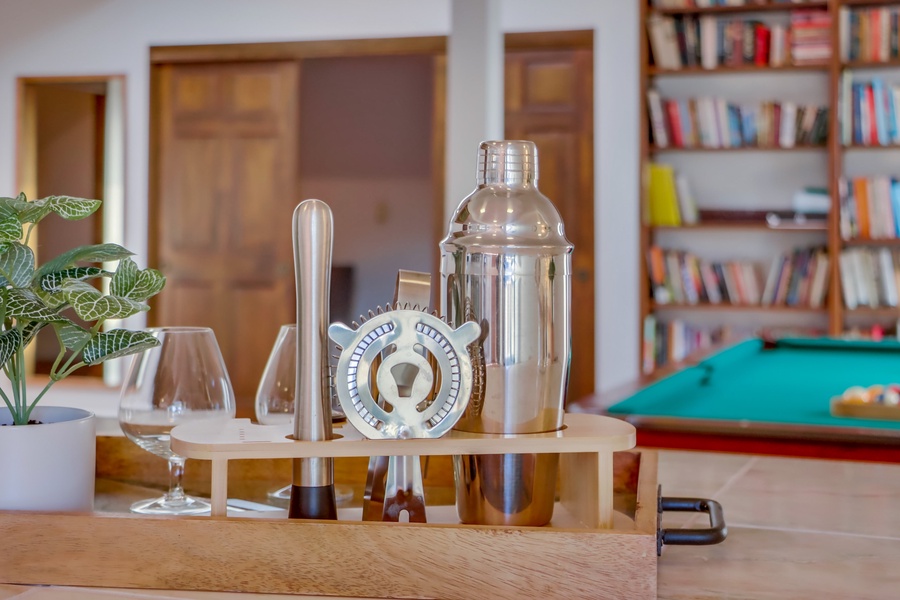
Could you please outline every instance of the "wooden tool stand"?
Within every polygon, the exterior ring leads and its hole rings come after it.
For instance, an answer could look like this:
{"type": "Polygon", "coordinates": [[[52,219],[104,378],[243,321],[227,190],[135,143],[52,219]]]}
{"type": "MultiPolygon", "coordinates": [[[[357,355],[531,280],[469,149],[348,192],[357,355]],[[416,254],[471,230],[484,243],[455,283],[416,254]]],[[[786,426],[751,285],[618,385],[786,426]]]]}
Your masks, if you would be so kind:
{"type": "Polygon", "coordinates": [[[235,591],[382,598],[514,599],[525,598],[598,598],[647,599],[656,598],[658,502],[656,457],[654,453],[629,451],[635,445],[635,428],[621,420],[596,415],[568,414],[565,429],[554,433],[512,436],[452,433],[438,440],[366,440],[348,426],[335,432],[342,437],[328,442],[300,442],[290,439],[288,427],[263,427],[238,419],[213,427],[199,423],[176,427],[172,433],[172,450],[188,458],[212,460],[212,517],[156,517],[140,515],[0,513],[0,527],[7,553],[0,570],[1,582],[105,587],[235,591]],[[560,494],[551,525],[540,527],[460,525],[453,506],[427,506],[429,523],[359,522],[360,511],[342,511],[338,521],[295,520],[225,516],[229,459],[410,455],[501,454],[511,453],[560,453],[560,494]]]}

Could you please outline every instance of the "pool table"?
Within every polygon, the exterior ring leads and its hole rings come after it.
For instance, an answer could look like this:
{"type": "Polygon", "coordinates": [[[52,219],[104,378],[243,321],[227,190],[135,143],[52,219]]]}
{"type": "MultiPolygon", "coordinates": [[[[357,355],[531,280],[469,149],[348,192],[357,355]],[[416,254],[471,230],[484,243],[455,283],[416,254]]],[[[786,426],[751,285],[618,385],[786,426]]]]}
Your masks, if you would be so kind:
{"type": "MultiPolygon", "coordinates": [[[[850,386],[900,383],[900,343],[893,341],[872,342],[824,338],[792,338],[775,340],[751,339],[727,348],[604,407],[606,413],[626,419],[638,427],[638,444],[643,446],[748,452],[781,455],[900,462],[900,420],[835,417],[830,412],[831,400],[850,386]]],[[[589,401],[578,407],[583,410],[592,410],[589,401]]]]}

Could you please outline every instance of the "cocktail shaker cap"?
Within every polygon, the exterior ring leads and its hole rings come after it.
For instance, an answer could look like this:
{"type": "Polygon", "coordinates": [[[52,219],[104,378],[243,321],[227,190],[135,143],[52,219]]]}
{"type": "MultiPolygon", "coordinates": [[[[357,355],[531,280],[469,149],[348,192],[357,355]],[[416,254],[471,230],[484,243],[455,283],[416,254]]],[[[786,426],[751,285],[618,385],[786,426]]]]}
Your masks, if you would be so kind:
{"type": "Polygon", "coordinates": [[[573,245],[566,239],[562,220],[553,203],[537,189],[538,162],[537,149],[532,141],[504,140],[481,142],[478,153],[477,188],[459,204],[451,220],[448,234],[441,244],[444,251],[453,252],[454,248],[463,248],[470,252],[505,252],[510,251],[546,254],[563,254],[572,252],[573,245]]]}

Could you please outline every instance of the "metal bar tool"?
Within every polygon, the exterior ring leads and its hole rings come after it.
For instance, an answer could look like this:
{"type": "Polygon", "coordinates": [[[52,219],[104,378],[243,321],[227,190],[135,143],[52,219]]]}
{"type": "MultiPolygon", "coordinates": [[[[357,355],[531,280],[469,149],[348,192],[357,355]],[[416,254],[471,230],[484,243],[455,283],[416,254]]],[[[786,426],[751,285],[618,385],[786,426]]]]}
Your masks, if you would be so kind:
{"type": "MultiPolygon", "coordinates": [[[[315,199],[302,201],[296,208],[293,217],[293,236],[297,313],[297,358],[294,439],[306,441],[324,441],[332,439],[331,394],[328,360],[327,337],[333,234],[332,212],[326,203],[315,199]]],[[[337,519],[337,513],[333,480],[333,458],[302,458],[294,459],[289,518],[322,519],[337,519]]]]}

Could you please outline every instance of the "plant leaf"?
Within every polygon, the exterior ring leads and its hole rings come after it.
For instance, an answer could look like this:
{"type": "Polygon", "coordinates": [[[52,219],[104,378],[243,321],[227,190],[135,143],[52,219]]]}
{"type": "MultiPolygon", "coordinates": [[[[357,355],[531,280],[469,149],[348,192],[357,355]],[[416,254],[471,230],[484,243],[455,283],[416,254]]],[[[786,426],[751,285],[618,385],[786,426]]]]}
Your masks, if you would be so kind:
{"type": "Polygon", "coordinates": [[[51,209],[46,199],[41,199],[27,202],[20,209],[18,213],[18,218],[21,223],[36,223],[43,219],[46,215],[50,213],[51,209]]]}
{"type": "Polygon", "coordinates": [[[22,238],[23,233],[23,229],[21,224],[16,216],[12,216],[10,217],[4,217],[0,218],[0,242],[7,242],[16,241],[22,238]]]}
{"type": "Polygon", "coordinates": [[[2,367],[14,354],[22,342],[22,337],[18,329],[11,329],[0,334],[0,367],[2,367]]]}
{"type": "Polygon", "coordinates": [[[79,220],[91,215],[100,207],[102,201],[96,200],[72,197],[70,196],[51,196],[45,199],[47,205],[50,210],[66,220],[79,220]]]}
{"type": "Polygon", "coordinates": [[[165,285],[166,279],[158,270],[152,269],[140,270],[132,259],[127,258],[120,261],[116,271],[111,280],[110,291],[112,295],[127,298],[138,301],[144,301],[160,292],[165,285]]]}
{"type": "Polygon", "coordinates": [[[13,288],[8,290],[6,301],[7,305],[7,318],[14,318],[18,320],[25,321],[56,322],[66,319],[58,314],[57,310],[48,306],[33,292],[27,289],[13,288]]]}
{"type": "Polygon", "coordinates": [[[12,285],[16,287],[27,287],[30,283],[34,272],[35,262],[35,257],[31,248],[17,242],[4,244],[0,256],[0,286],[12,285]]]}
{"type": "Polygon", "coordinates": [[[149,310],[148,306],[130,299],[109,295],[105,296],[100,292],[88,284],[75,280],[68,280],[62,283],[61,289],[66,299],[81,319],[89,321],[124,318],[128,317],[140,312],[149,310]]]}
{"type": "Polygon", "coordinates": [[[118,260],[134,254],[120,245],[108,243],[98,245],[84,246],[70,250],[49,261],[36,270],[35,276],[38,282],[45,274],[61,271],[72,266],[77,262],[97,262],[118,260]]]}
{"type": "Polygon", "coordinates": [[[82,327],[70,321],[63,323],[54,323],[53,325],[60,339],[65,347],[71,349],[78,347],[86,341],[90,336],[90,332],[82,327]]]}
{"type": "Polygon", "coordinates": [[[31,321],[22,330],[22,345],[25,346],[47,325],[47,322],[31,321]]]}
{"type": "Polygon", "coordinates": [[[43,275],[40,281],[40,287],[44,292],[55,293],[60,291],[62,283],[67,280],[76,280],[81,281],[112,274],[97,267],[75,267],[43,275]]]}
{"type": "Polygon", "coordinates": [[[120,329],[116,329],[98,334],[88,343],[82,354],[84,362],[88,364],[96,364],[106,360],[140,352],[159,345],[159,340],[150,333],[120,329]]]}

